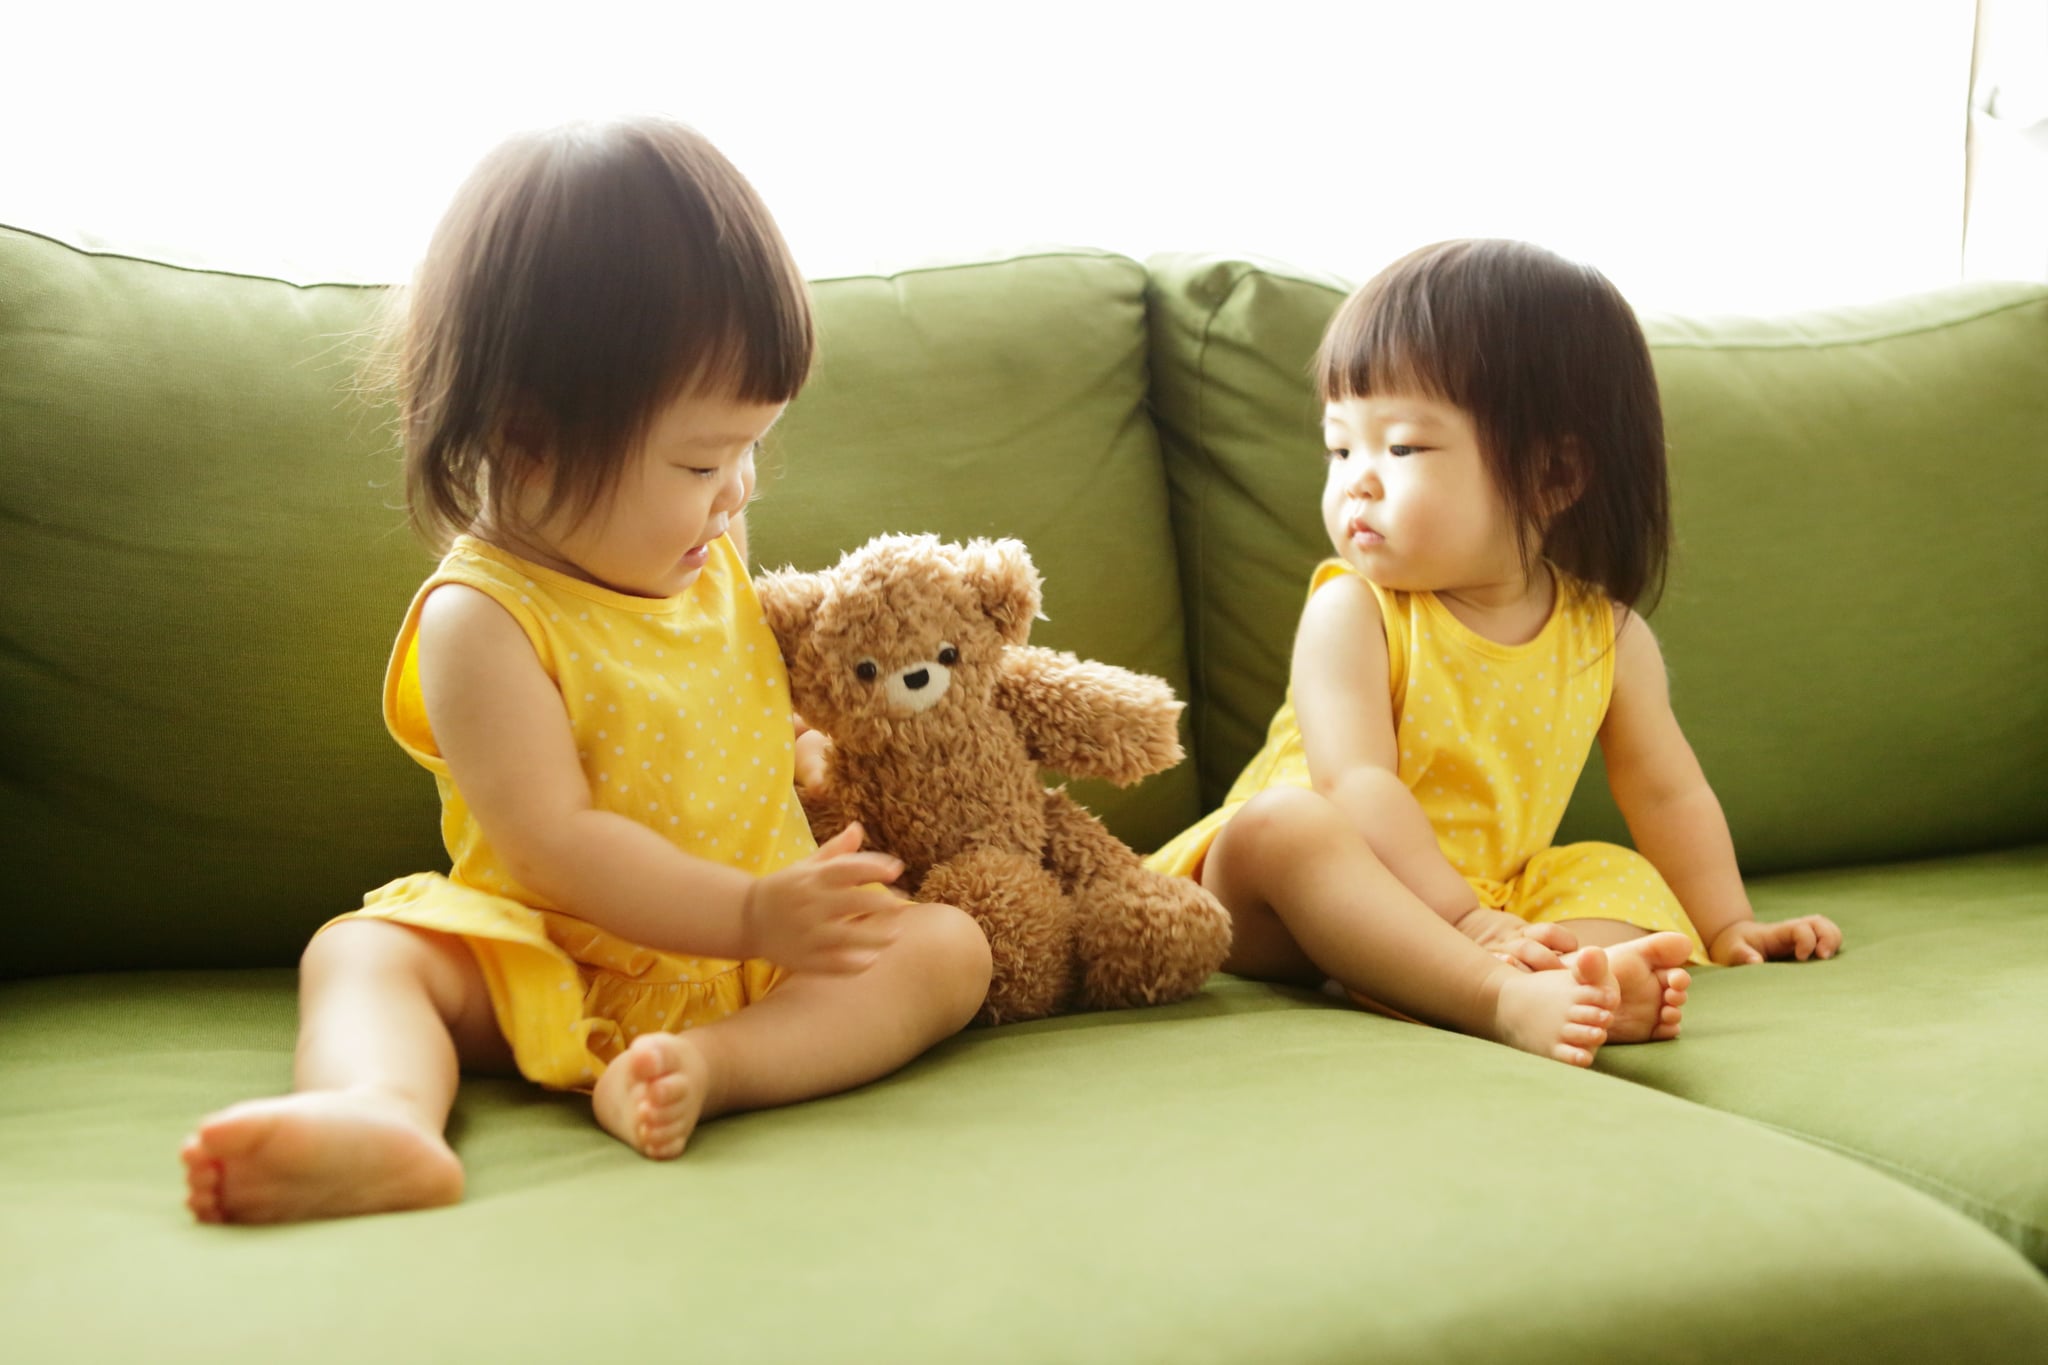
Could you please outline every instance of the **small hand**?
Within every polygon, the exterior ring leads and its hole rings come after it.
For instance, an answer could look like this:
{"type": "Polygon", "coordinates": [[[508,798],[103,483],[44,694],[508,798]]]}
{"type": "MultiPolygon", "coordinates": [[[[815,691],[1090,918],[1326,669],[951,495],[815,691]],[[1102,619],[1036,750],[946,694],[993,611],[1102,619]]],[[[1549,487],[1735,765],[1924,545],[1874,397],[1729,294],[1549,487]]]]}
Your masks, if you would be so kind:
{"type": "Polygon", "coordinates": [[[742,906],[743,956],[764,958],[792,971],[850,975],[865,971],[897,937],[901,928],[901,911],[907,900],[888,889],[902,871],[902,862],[887,854],[859,851],[864,831],[853,823],[800,863],[756,880],[742,906]]]}
{"type": "Polygon", "coordinates": [[[1553,923],[1529,923],[1507,912],[1478,906],[1456,921],[1456,927],[1502,960],[1530,971],[1560,969],[1565,965],[1561,955],[1574,951],[1580,946],[1575,936],[1561,925],[1553,923]]]}
{"type": "Polygon", "coordinates": [[[1771,960],[1793,959],[1801,961],[1832,958],[1841,947],[1842,933],[1832,921],[1822,915],[1809,915],[1785,921],[1738,920],[1722,929],[1709,947],[1709,958],[1719,965],[1745,965],[1771,960]]]}
{"type": "Polygon", "coordinates": [[[823,793],[827,784],[826,758],[831,748],[831,742],[826,735],[807,726],[800,717],[795,717],[796,733],[794,748],[794,782],[800,796],[816,797],[823,793]]]}

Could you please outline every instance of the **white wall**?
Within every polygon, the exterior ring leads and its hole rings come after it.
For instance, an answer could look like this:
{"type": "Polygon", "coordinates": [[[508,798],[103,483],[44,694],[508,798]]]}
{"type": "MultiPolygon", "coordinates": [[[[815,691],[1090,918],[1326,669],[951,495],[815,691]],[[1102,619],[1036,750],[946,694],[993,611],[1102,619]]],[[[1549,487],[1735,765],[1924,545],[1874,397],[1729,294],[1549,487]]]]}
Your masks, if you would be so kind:
{"type": "Polygon", "coordinates": [[[1251,252],[1358,278],[1410,247],[1453,234],[1525,235],[1603,266],[1641,306],[1765,312],[1930,287],[1958,276],[1972,0],[1547,0],[1352,0],[1344,5],[1262,0],[1233,5],[1096,3],[640,4],[576,0],[541,8],[366,1],[341,8],[193,3],[125,15],[105,7],[41,5],[10,19],[0,110],[0,219],[203,253],[216,260],[393,278],[407,269],[448,192],[475,157],[510,129],[577,116],[638,109],[671,113],[702,127],[756,181],[814,276],[1052,240],[1144,253],[1169,249],[1251,252]]]}

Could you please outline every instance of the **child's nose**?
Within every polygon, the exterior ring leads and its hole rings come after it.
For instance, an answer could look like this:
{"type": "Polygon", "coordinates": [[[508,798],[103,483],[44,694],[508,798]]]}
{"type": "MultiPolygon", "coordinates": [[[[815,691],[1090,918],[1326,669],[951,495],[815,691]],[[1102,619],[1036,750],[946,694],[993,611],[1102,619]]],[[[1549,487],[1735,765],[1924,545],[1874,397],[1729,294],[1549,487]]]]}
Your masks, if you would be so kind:
{"type": "Polygon", "coordinates": [[[720,509],[730,513],[739,510],[746,502],[746,483],[743,469],[735,467],[721,485],[719,490],[718,505],[720,509]]]}

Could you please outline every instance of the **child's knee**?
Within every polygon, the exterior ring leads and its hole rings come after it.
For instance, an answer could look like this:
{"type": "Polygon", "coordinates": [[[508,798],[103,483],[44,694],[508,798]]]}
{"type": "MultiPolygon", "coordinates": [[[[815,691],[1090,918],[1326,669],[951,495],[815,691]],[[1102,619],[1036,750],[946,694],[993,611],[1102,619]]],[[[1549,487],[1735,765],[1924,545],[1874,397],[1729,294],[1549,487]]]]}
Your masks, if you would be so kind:
{"type": "Polygon", "coordinates": [[[987,938],[975,920],[965,912],[949,904],[921,903],[905,908],[906,921],[900,945],[911,948],[930,972],[940,980],[959,983],[963,994],[971,994],[976,1008],[985,994],[993,971],[991,953],[987,938]]]}
{"type": "Polygon", "coordinates": [[[430,987],[447,987],[449,977],[474,966],[466,948],[459,941],[443,935],[379,919],[345,919],[317,933],[300,956],[301,982],[313,985],[323,984],[339,976],[362,974],[390,978],[411,977],[430,987]]]}
{"type": "Polygon", "coordinates": [[[1354,830],[1334,803],[1308,787],[1278,786],[1264,790],[1249,800],[1226,826],[1235,845],[1257,849],[1261,857],[1292,863],[1334,846],[1332,841],[1356,838],[1354,830]]]}

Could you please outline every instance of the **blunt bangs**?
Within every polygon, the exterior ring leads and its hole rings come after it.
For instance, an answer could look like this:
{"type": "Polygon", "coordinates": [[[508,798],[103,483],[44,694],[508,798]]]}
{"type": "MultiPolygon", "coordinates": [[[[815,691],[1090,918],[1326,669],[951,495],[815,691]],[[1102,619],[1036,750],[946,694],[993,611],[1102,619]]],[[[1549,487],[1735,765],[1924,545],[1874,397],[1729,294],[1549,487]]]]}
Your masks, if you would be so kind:
{"type": "Polygon", "coordinates": [[[1596,586],[1624,604],[1655,599],[1663,581],[1670,540],[1669,499],[1661,409],[1651,357],[1634,311],[1601,272],[1528,243],[1476,238],[1426,246],[1393,263],[1349,297],[1331,320],[1312,367],[1322,403],[1407,393],[1450,403],[1470,416],[1489,472],[1514,520],[1523,560],[1548,559],[1579,582],[1596,586]]]}
{"type": "Polygon", "coordinates": [[[1484,372],[1483,334],[1463,312],[1460,297],[1435,291],[1435,266],[1443,248],[1426,248],[1389,267],[1346,300],[1328,328],[1314,363],[1319,401],[1326,403],[1352,398],[1404,393],[1437,399],[1477,413],[1476,378],[1484,372]]]}
{"type": "Polygon", "coordinates": [[[482,514],[491,489],[531,475],[548,480],[547,513],[587,514],[612,484],[662,408],[690,393],[749,402],[786,403],[803,387],[814,357],[815,336],[808,289],[772,219],[751,186],[706,139],[685,126],[656,118],[564,127],[515,138],[488,156],[456,195],[408,298],[398,369],[414,524],[440,543],[482,514]]]}

